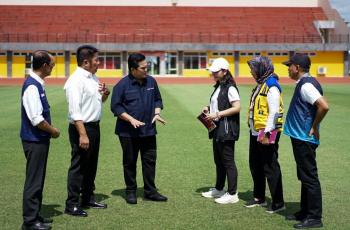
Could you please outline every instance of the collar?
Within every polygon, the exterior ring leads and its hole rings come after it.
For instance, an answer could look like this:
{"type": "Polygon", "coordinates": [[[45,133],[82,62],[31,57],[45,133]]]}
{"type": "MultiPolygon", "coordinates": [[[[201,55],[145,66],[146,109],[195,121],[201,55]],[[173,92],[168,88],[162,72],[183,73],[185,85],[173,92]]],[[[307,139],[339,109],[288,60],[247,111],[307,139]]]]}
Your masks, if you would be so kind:
{"type": "Polygon", "coordinates": [[[87,78],[89,78],[93,77],[93,74],[90,72],[78,66],[77,69],[78,72],[82,75],[87,78]]]}
{"type": "Polygon", "coordinates": [[[134,86],[134,84],[142,85],[140,86],[146,85],[148,76],[146,76],[146,78],[141,81],[141,82],[136,79],[132,74],[129,74],[129,79],[130,77],[131,82],[134,86]]]}
{"type": "Polygon", "coordinates": [[[36,80],[37,81],[43,86],[45,85],[44,80],[40,77],[33,71],[31,69],[30,74],[30,76],[36,80]]]}
{"type": "Polygon", "coordinates": [[[302,78],[307,77],[311,77],[310,73],[308,72],[306,73],[304,73],[296,82],[296,84],[298,84],[302,78]]]}

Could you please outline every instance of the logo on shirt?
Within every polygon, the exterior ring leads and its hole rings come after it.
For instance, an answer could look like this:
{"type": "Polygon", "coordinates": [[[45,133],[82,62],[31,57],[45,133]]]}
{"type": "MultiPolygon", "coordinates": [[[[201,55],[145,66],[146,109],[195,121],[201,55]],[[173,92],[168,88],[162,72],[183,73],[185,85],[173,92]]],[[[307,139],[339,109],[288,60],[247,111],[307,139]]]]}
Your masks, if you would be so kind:
{"type": "Polygon", "coordinates": [[[154,87],[150,88],[147,88],[147,90],[154,90],[154,87]]]}
{"type": "Polygon", "coordinates": [[[42,92],[41,97],[45,97],[45,94],[43,93],[42,92]]]}

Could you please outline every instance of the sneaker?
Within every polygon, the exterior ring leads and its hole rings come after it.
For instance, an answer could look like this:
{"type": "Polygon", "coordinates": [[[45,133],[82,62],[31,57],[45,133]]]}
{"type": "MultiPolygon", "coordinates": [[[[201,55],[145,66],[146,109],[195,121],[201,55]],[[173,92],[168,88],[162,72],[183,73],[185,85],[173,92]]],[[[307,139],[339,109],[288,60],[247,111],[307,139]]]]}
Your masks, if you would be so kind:
{"type": "Polygon", "coordinates": [[[220,204],[224,204],[235,203],[239,202],[238,194],[237,193],[233,195],[230,195],[228,192],[226,193],[222,196],[219,198],[215,199],[215,202],[220,204]]]}
{"type": "Polygon", "coordinates": [[[245,207],[249,208],[258,207],[256,206],[262,207],[266,207],[267,205],[266,201],[264,200],[258,200],[254,199],[250,201],[248,201],[245,205],[245,207]]]}
{"type": "Polygon", "coordinates": [[[266,211],[266,212],[271,214],[279,212],[285,210],[286,208],[284,204],[285,203],[280,203],[276,205],[271,204],[267,210],[266,211]]]}
{"type": "Polygon", "coordinates": [[[204,197],[209,198],[218,198],[224,195],[225,194],[225,190],[218,190],[215,188],[210,188],[208,192],[203,192],[200,194],[204,197]]]}

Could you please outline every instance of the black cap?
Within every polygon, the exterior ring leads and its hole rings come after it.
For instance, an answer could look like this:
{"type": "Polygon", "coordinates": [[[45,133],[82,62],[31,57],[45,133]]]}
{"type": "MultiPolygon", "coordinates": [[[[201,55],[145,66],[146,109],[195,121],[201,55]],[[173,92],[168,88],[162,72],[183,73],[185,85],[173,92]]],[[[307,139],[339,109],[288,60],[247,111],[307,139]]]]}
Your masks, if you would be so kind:
{"type": "Polygon", "coordinates": [[[308,71],[311,65],[311,62],[309,56],[305,54],[295,54],[287,61],[283,62],[284,65],[289,66],[292,64],[297,65],[298,65],[304,69],[308,71]]]}

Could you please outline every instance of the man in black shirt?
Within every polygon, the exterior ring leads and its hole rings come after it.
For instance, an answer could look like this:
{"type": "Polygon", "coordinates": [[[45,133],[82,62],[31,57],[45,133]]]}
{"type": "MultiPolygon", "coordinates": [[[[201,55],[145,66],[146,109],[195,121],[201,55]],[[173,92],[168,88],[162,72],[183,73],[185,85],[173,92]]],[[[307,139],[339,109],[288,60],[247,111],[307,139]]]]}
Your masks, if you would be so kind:
{"type": "Polygon", "coordinates": [[[161,109],[163,108],[162,99],[155,79],[147,74],[147,63],[143,54],[137,53],[129,55],[128,62],[129,74],[122,79],[114,86],[111,102],[111,110],[117,118],[115,133],[119,138],[123,152],[124,179],[126,186],[126,202],[130,204],[137,204],[136,192],[137,188],[136,177],[136,167],[139,150],[141,154],[144,187],[144,197],[149,200],[158,201],[167,201],[168,198],[158,193],[154,182],[155,178],[156,158],[157,154],[156,145],[156,126],[155,122],[158,121],[165,125],[165,121],[160,115],[161,109]]]}

